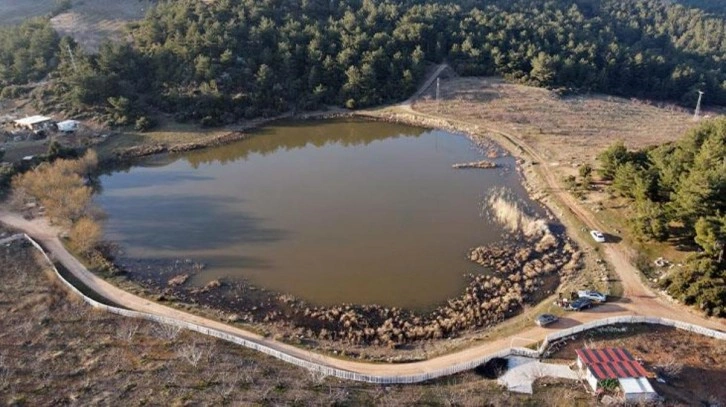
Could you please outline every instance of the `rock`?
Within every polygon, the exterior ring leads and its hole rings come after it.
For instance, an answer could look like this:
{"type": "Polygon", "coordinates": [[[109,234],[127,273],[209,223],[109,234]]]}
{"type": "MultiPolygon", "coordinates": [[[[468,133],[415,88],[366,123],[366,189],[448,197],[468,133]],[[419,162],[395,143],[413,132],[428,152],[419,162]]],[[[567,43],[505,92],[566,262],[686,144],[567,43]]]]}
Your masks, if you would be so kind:
{"type": "Polygon", "coordinates": [[[600,402],[604,405],[606,406],[610,406],[619,405],[620,404],[618,400],[613,397],[609,395],[605,395],[601,398],[600,402]]]}
{"type": "Polygon", "coordinates": [[[188,274],[180,274],[168,280],[167,284],[170,286],[178,286],[182,285],[188,280],[189,276],[188,274]]]}
{"type": "Polygon", "coordinates": [[[465,163],[461,163],[452,165],[452,168],[459,169],[489,169],[496,168],[499,166],[495,163],[487,160],[483,160],[481,161],[465,163]]]}
{"type": "Polygon", "coordinates": [[[218,288],[222,286],[222,283],[217,279],[216,279],[209,282],[204,286],[203,291],[209,291],[213,289],[218,288]]]}

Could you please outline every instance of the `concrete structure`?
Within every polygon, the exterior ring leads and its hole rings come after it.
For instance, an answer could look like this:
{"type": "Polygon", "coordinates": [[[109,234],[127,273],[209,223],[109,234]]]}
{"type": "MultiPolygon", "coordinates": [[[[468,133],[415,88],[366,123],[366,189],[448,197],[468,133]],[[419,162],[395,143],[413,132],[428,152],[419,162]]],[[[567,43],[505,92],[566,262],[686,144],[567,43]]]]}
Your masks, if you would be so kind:
{"type": "Polygon", "coordinates": [[[578,373],[572,370],[568,366],[563,365],[539,362],[537,359],[527,357],[511,356],[508,360],[507,372],[498,379],[498,383],[506,386],[509,391],[528,394],[533,394],[533,383],[538,379],[544,377],[551,377],[575,380],[579,379],[578,373]]]}
{"type": "Polygon", "coordinates": [[[75,120],[65,120],[67,121],[62,121],[57,123],[57,125],[58,131],[66,133],[71,133],[77,130],[78,128],[79,122],[75,120]]]}
{"type": "Polygon", "coordinates": [[[37,115],[35,116],[26,117],[22,119],[14,120],[15,127],[24,128],[28,130],[33,131],[42,130],[48,128],[52,123],[52,118],[44,116],[37,115]]]}
{"type": "Polygon", "coordinates": [[[604,380],[617,380],[623,392],[625,400],[634,402],[654,400],[658,396],[647,379],[648,373],[639,362],[637,362],[627,350],[620,348],[613,348],[591,349],[586,348],[575,351],[578,355],[577,363],[585,379],[595,392],[604,380]]]}
{"type": "Polygon", "coordinates": [[[624,395],[626,401],[636,403],[646,401],[652,401],[657,398],[657,394],[649,382],[647,378],[643,377],[637,378],[622,378],[618,379],[620,386],[623,391],[624,395]]]}

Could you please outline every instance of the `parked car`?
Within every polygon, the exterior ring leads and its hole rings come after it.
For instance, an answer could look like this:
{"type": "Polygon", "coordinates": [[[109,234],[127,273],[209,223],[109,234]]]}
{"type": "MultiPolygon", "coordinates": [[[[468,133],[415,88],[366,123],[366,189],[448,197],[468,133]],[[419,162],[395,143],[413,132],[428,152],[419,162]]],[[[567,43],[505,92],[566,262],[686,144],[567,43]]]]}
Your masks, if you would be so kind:
{"type": "Polygon", "coordinates": [[[606,241],[605,237],[603,233],[597,230],[591,230],[590,233],[592,237],[595,241],[599,243],[603,243],[606,241]]]}
{"type": "Polygon", "coordinates": [[[555,322],[559,319],[557,316],[550,314],[541,314],[535,319],[535,323],[539,326],[545,326],[551,324],[555,322]]]}
{"type": "Polygon", "coordinates": [[[591,308],[593,304],[593,301],[588,298],[578,298],[578,299],[570,303],[567,307],[568,310],[575,311],[581,311],[585,309],[591,308]]]}
{"type": "Polygon", "coordinates": [[[582,291],[578,291],[578,294],[579,298],[586,298],[598,303],[602,303],[607,301],[607,295],[599,292],[598,291],[588,290],[584,290],[582,291]]]}

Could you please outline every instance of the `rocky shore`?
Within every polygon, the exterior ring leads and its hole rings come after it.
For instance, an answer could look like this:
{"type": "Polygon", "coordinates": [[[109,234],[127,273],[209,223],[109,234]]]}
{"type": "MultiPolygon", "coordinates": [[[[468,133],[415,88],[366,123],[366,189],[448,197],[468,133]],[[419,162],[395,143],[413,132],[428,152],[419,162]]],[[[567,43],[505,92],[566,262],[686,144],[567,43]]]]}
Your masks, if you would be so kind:
{"type": "Polygon", "coordinates": [[[497,164],[493,162],[485,160],[480,161],[465,163],[460,163],[452,165],[452,168],[457,169],[488,169],[497,168],[497,164]]]}
{"type": "Polygon", "coordinates": [[[145,274],[142,269],[130,270],[129,277],[149,288],[160,291],[159,300],[196,304],[223,311],[228,321],[272,326],[288,340],[300,343],[307,341],[333,341],[337,343],[360,346],[377,346],[393,348],[425,341],[457,337],[467,332],[494,325],[522,311],[527,304],[534,304],[554,291],[560,279],[579,268],[580,253],[566,237],[554,234],[543,220],[525,216],[515,204],[502,203],[503,198],[497,194],[488,201],[493,211],[502,212],[497,219],[513,228],[509,236],[497,245],[476,247],[470,250],[468,259],[481,267],[481,273],[467,274],[469,281],[463,293],[439,306],[430,313],[422,314],[403,309],[372,304],[368,305],[343,304],[335,306],[314,306],[291,295],[268,291],[253,286],[243,281],[223,281],[215,280],[203,287],[189,286],[189,278],[204,268],[188,260],[149,268],[146,279],[137,277],[145,274]]]}
{"type": "MultiPolygon", "coordinates": [[[[151,277],[129,266],[127,277],[152,291],[158,292],[158,300],[194,304],[223,312],[229,322],[250,324],[256,327],[274,327],[283,340],[303,344],[324,341],[361,346],[378,346],[395,348],[437,339],[454,338],[479,329],[492,326],[520,312],[529,304],[535,304],[554,290],[561,279],[580,267],[581,254],[565,235],[554,234],[545,222],[518,215],[512,217],[508,210],[499,210],[497,221],[512,224],[510,235],[498,245],[477,247],[470,250],[469,259],[480,267],[482,272],[467,274],[469,282],[462,294],[440,305],[430,313],[422,314],[403,309],[378,305],[343,304],[329,307],[314,306],[287,294],[271,292],[240,281],[216,280],[204,287],[194,287],[187,281],[203,267],[189,266],[184,262],[165,268],[166,272],[151,277]]],[[[354,116],[426,127],[447,129],[467,134],[490,159],[506,153],[498,145],[474,134],[482,133],[478,126],[461,127],[446,120],[422,118],[412,114],[381,115],[364,113],[330,112],[296,117],[302,119],[354,116]]],[[[245,139],[249,135],[238,132],[215,138],[209,142],[172,146],[151,146],[134,148],[118,154],[120,160],[158,153],[187,151],[245,139]]],[[[474,163],[463,163],[460,168],[493,168],[494,163],[485,160],[474,163]]]]}

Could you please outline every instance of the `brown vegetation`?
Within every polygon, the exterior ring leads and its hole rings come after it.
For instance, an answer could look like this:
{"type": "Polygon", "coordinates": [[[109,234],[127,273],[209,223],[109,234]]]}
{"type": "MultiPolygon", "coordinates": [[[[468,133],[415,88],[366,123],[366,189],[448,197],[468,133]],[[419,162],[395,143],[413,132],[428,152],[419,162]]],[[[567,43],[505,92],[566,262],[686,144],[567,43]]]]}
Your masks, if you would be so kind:
{"type": "MultiPolygon", "coordinates": [[[[511,236],[503,244],[495,247],[480,247],[473,250],[471,260],[486,268],[482,273],[469,275],[469,283],[461,295],[448,301],[429,313],[421,314],[402,309],[371,305],[312,306],[290,295],[266,292],[232,282],[224,284],[220,290],[208,288],[197,290],[183,286],[192,270],[174,268],[162,282],[143,282],[163,291],[165,299],[172,299],[187,303],[200,303],[224,310],[234,316],[232,320],[255,324],[261,323],[267,329],[272,326],[289,340],[296,343],[310,340],[333,341],[344,348],[349,356],[372,356],[366,347],[375,346],[393,348],[439,339],[459,337],[468,332],[492,326],[522,311],[525,307],[538,301],[552,290],[559,278],[570,274],[579,267],[579,256],[575,247],[562,236],[553,235],[544,221],[524,214],[517,204],[507,201],[502,191],[491,200],[489,210],[495,220],[507,224],[511,236]]],[[[400,353],[395,356],[400,359],[410,357],[400,353]]]]}
{"type": "Polygon", "coordinates": [[[71,228],[69,236],[75,247],[81,254],[89,253],[97,244],[102,238],[102,228],[98,222],[88,217],[82,217],[75,222],[71,228]]]}
{"type": "Polygon", "coordinates": [[[592,400],[576,383],[552,384],[537,388],[535,396],[523,396],[506,393],[492,380],[486,380],[471,372],[429,383],[405,386],[379,386],[338,380],[309,372],[251,350],[176,328],[95,311],[83,303],[69,296],[50,274],[43,275],[35,260],[35,251],[19,241],[0,250],[0,273],[3,283],[0,287],[0,404],[17,405],[189,405],[373,405],[412,406],[424,404],[434,406],[502,406],[526,404],[553,406],[561,399],[576,399],[581,405],[592,405],[592,400]]]}
{"type": "Polygon", "coordinates": [[[601,95],[575,96],[560,96],[555,92],[540,88],[506,83],[498,78],[454,78],[441,81],[440,91],[441,101],[425,100],[417,103],[414,108],[418,111],[515,134],[525,140],[551,162],[561,165],[567,163],[595,163],[596,155],[617,140],[624,140],[629,148],[639,148],[676,140],[688,129],[694,125],[691,113],[679,107],[666,104],[601,95]]]}
{"type": "Polygon", "coordinates": [[[15,176],[12,182],[15,203],[25,209],[28,205],[35,206],[36,202],[41,205],[41,211],[54,222],[65,227],[69,227],[71,240],[78,251],[84,254],[89,253],[95,247],[102,237],[102,229],[95,219],[92,203],[93,190],[88,184],[88,178],[98,165],[98,159],[95,151],[89,150],[84,156],[78,159],[58,159],[52,162],[44,162],[32,170],[15,176]]]}
{"type": "Polygon", "coordinates": [[[70,224],[88,214],[92,193],[92,189],[86,185],[85,178],[97,164],[97,158],[94,151],[90,150],[83,158],[77,160],[69,159],[59,159],[52,162],[44,162],[32,170],[17,176],[13,179],[13,188],[19,201],[24,202],[30,199],[36,199],[45,209],[47,215],[52,221],[63,224],[70,224]]]}

